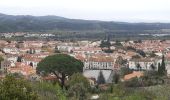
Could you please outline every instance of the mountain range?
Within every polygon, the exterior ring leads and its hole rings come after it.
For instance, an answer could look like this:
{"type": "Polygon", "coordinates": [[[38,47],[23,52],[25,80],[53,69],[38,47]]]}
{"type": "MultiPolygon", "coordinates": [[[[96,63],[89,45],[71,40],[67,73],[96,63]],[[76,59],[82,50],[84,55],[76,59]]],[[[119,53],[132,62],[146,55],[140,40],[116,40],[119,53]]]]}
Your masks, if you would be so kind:
{"type": "Polygon", "coordinates": [[[72,19],[56,16],[39,16],[21,15],[8,15],[0,13],[0,32],[35,32],[40,31],[59,30],[79,31],[92,30],[106,30],[110,31],[115,30],[130,30],[134,31],[153,30],[157,30],[166,29],[170,29],[170,23],[134,23],[122,22],[106,21],[90,20],[72,19]]]}

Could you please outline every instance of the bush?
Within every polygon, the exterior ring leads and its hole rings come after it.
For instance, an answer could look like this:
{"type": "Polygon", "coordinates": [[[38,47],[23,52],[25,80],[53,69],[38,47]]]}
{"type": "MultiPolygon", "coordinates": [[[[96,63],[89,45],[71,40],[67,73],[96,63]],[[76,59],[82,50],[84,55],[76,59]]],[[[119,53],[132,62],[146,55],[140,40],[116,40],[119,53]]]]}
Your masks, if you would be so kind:
{"type": "Polygon", "coordinates": [[[140,79],[136,77],[134,78],[133,78],[130,80],[124,82],[124,85],[127,87],[138,87],[142,86],[142,82],[141,79],[140,79]]]}
{"type": "Polygon", "coordinates": [[[49,82],[43,82],[45,81],[41,82],[38,82],[32,83],[32,86],[35,92],[36,91],[38,93],[40,100],[66,100],[66,91],[61,89],[61,87],[57,84],[53,84],[49,82]]]}
{"type": "Polygon", "coordinates": [[[85,77],[80,73],[76,73],[72,75],[69,79],[68,83],[67,83],[69,87],[74,85],[78,83],[82,83],[84,87],[85,85],[86,88],[90,88],[90,84],[86,77],[85,77]]]}
{"type": "Polygon", "coordinates": [[[76,98],[80,100],[84,100],[87,96],[87,94],[89,91],[90,86],[89,82],[83,75],[79,73],[76,73],[71,76],[69,81],[68,82],[68,87],[69,85],[68,92],[68,96],[74,98],[76,98]]]}
{"type": "Polygon", "coordinates": [[[15,78],[15,77],[11,75],[7,75],[0,83],[0,100],[38,100],[38,96],[32,89],[31,85],[25,80],[21,78],[15,78]]]}

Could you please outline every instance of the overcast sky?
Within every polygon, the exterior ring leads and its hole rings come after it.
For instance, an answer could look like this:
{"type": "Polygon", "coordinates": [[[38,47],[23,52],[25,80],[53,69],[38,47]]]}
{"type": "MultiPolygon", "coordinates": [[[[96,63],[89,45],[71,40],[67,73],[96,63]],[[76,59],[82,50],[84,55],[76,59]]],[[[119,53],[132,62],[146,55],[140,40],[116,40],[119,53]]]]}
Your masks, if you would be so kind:
{"type": "Polygon", "coordinates": [[[170,22],[170,0],[0,0],[0,13],[10,14],[15,15],[33,15],[37,16],[50,15],[54,15],[61,16],[69,18],[80,19],[98,20],[111,21],[116,21],[137,22],[170,22]]]}

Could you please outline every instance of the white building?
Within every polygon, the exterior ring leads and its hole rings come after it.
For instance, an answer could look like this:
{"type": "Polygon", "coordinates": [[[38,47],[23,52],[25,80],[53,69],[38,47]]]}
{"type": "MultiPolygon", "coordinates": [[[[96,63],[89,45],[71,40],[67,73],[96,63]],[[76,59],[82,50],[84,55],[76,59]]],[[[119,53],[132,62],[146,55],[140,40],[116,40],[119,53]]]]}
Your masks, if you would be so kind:
{"type": "Polygon", "coordinates": [[[11,61],[9,62],[16,63],[17,62],[18,56],[16,55],[7,55],[6,58],[6,60],[11,61]]]}
{"type": "Polygon", "coordinates": [[[33,69],[37,69],[36,68],[38,64],[41,60],[40,58],[34,58],[30,57],[32,58],[27,57],[23,57],[21,62],[26,63],[24,64],[29,65],[33,67],[33,69]]]}
{"type": "Polygon", "coordinates": [[[73,51],[75,53],[90,54],[90,53],[93,54],[98,53],[102,53],[103,52],[101,48],[95,47],[90,47],[92,48],[86,47],[82,47],[80,48],[74,48],[73,51]]]}
{"type": "Polygon", "coordinates": [[[74,48],[72,46],[62,45],[58,46],[57,45],[57,49],[62,52],[72,52],[70,51],[74,48]]]}
{"type": "Polygon", "coordinates": [[[92,56],[87,58],[84,62],[84,70],[89,69],[99,69],[97,70],[104,69],[111,69],[111,71],[114,67],[114,60],[109,56],[103,56],[99,55],[101,56],[92,56]]]}
{"type": "Polygon", "coordinates": [[[162,60],[161,59],[149,58],[143,58],[141,59],[131,59],[129,62],[129,68],[132,69],[137,70],[138,69],[137,66],[140,66],[140,69],[143,70],[152,70],[153,69],[152,66],[152,64],[155,68],[156,71],[158,68],[158,63],[161,63],[162,60]]]}
{"type": "Polygon", "coordinates": [[[3,49],[4,54],[5,53],[12,54],[19,54],[19,52],[18,48],[12,47],[6,47],[4,48],[3,49]]]}

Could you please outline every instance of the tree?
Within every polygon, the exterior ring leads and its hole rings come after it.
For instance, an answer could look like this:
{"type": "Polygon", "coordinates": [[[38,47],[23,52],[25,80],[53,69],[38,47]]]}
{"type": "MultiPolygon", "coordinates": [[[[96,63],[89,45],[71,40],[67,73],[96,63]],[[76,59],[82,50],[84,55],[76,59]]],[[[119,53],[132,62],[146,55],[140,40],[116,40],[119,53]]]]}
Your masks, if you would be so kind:
{"type": "Polygon", "coordinates": [[[124,76],[133,72],[133,70],[127,67],[121,67],[120,69],[120,73],[121,77],[125,77],[124,76]]]}
{"type": "Polygon", "coordinates": [[[103,75],[102,71],[100,71],[97,79],[97,83],[100,84],[105,84],[105,79],[103,75]]]}
{"type": "Polygon", "coordinates": [[[118,84],[120,77],[121,76],[117,73],[115,73],[113,77],[113,82],[116,84],[118,84]]]}
{"type": "Polygon", "coordinates": [[[69,96],[74,98],[74,100],[78,100],[76,99],[81,100],[86,100],[87,94],[88,90],[87,92],[88,89],[84,86],[82,82],[81,83],[77,83],[70,87],[68,91],[69,96]]]}
{"type": "Polygon", "coordinates": [[[4,59],[1,55],[0,58],[0,62],[4,60],[4,59]]]}
{"type": "Polygon", "coordinates": [[[74,73],[78,72],[82,72],[83,70],[83,63],[79,60],[76,59],[66,54],[55,54],[57,55],[52,55],[45,58],[40,62],[38,63],[37,72],[39,74],[43,73],[48,74],[52,73],[60,80],[62,89],[66,86],[65,85],[66,76],[70,76],[74,73]]]}
{"type": "Polygon", "coordinates": [[[33,67],[33,63],[32,62],[29,64],[32,68],[33,67]]]}
{"type": "Polygon", "coordinates": [[[39,100],[67,100],[66,93],[66,91],[62,89],[59,85],[60,84],[54,84],[50,82],[47,82],[44,81],[40,82],[34,82],[32,85],[33,90],[36,91],[37,91],[37,93],[39,96],[39,100]]]}
{"type": "Polygon", "coordinates": [[[0,57],[0,69],[1,67],[1,63],[4,59],[1,55],[0,57]]]}
{"type": "Polygon", "coordinates": [[[127,50],[136,51],[136,48],[135,48],[131,46],[127,46],[126,48],[127,50]]]}
{"type": "Polygon", "coordinates": [[[107,38],[107,40],[105,35],[105,40],[102,40],[100,46],[102,48],[106,47],[107,48],[110,50],[111,43],[110,42],[110,38],[108,34],[107,38]]]}
{"type": "Polygon", "coordinates": [[[138,63],[136,66],[136,67],[138,71],[141,70],[141,65],[138,63]]]}
{"type": "Polygon", "coordinates": [[[36,93],[34,92],[33,91],[30,84],[25,80],[21,78],[15,78],[15,77],[11,75],[7,75],[0,83],[0,100],[38,100],[38,97],[36,93]]]}
{"type": "Polygon", "coordinates": [[[158,63],[158,74],[161,75],[162,74],[161,65],[162,64],[158,63]]]}
{"type": "Polygon", "coordinates": [[[80,73],[76,73],[74,74],[70,77],[70,78],[68,82],[69,87],[68,91],[70,96],[72,96],[73,98],[73,96],[82,100],[84,100],[86,98],[86,94],[88,90],[90,87],[89,81],[86,79],[88,78],[86,78],[80,73]]]}
{"type": "Polygon", "coordinates": [[[158,74],[161,75],[166,75],[165,60],[164,55],[162,56],[162,60],[161,65],[159,62],[158,67],[158,74]]]}
{"type": "Polygon", "coordinates": [[[162,64],[161,62],[162,72],[164,76],[166,73],[165,62],[165,58],[163,54],[162,59],[162,64]]]}
{"type": "Polygon", "coordinates": [[[86,77],[85,77],[80,73],[76,73],[74,74],[69,78],[68,85],[71,86],[75,85],[77,83],[81,83],[87,88],[91,87],[90,86],[89,82],[86,77]]]}
{"type": "Polygon", "coordinates": [[[116,40],[115,44],[113,45],[117,46],[121,46],[119,47],[123,46],[120,41],[116,40]]]}
{"type": "Polygon", "coordinates": [[[137,50],[136,52],[142,56],[142,57],[146,57],[146,55],[144,51],[142,50],[137,50]]]}
{"type": "Polygon", "coordinates": [[[123,60],[122,56],[121,56],[117,57],[117,58],[115,63],[119,65],[120,65],[124,64],[124,60],[123,60]]]}
{"type": "Polygon", "coordinates": [[[132,59],[140,59],[142,57],[138,55],[134,55],[133,57],[132,55],[132,59]]]}
{"type": "Polygon", "coordinates": [[[153,50],[149,55],[151,56],[149,57],[156,57],[157,56],[153,50]]]}
{"type": "Polygon", "coordinates": [[[152,64],[150,66],[153,71],[155,71],[156,67],[152,64]]]}
{"type": "Polygon", "coordinates": [[[18,56],[17,61],[17,62],[21,62],[22,61],[22,57],[20,56],[18,56]]]}

